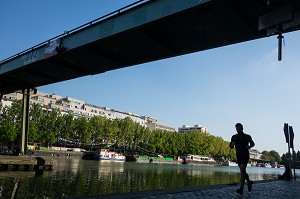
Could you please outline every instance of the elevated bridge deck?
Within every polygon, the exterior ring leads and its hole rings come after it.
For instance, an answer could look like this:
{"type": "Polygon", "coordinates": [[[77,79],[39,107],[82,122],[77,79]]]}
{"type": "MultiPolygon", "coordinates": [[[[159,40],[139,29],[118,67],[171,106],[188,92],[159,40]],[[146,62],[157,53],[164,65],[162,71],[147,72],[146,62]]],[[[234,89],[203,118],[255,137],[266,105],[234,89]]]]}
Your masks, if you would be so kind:
{"type": "Polygon", "coordinates": [[[23,89],[36,87],[84,76],[97,74],[116,69],[200,51],[251,40],[257,39],[284,32],[299,30],[300,26],[300,0],[255,0],[249,1],[239,0],[143,0],[138,2],[103,17],[90,22],[40,44],[0,62],[0,94],[8,93],[23,89]]]}

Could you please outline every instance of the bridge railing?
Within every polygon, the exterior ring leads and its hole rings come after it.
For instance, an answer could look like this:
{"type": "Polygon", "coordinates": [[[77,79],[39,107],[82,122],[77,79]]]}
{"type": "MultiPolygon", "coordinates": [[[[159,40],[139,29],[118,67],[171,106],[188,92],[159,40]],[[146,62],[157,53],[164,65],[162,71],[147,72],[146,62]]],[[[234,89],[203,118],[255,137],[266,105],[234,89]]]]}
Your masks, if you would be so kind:
{"type": "Polygon", "coordinates": [[[52,38],[34,46],[23,51],[0,61],[0,64],[2,64],[17,57],[25,54],[44,45],[45,45],[51,41],[55,40],[59,38],[62,38],[66,36],[77,32],[96,23],[100,22],[104,20],[117,15],[124,12],[125,11],[132,9],[137,6],[145,3],[149,1],[154,1],[152,0],[139,0],[135,2],[119,9],[100,17],[84,24],[68,31],[63,31],[65,32],[52,38]]]}

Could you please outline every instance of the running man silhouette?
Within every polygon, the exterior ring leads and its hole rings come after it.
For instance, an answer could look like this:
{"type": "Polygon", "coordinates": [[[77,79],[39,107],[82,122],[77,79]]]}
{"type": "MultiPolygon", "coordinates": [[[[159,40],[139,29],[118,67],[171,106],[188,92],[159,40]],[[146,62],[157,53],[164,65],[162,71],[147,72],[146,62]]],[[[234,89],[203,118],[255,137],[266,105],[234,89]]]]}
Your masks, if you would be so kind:
{"type": "Polygon", "coordinates": [[[235,126],[237,133],[238,134],[233,135],[230,142],[229,146],[231,149],[235,146],[237,161],[238,165],[240,169],[240,173],[241,175],[240,179],[241,185],[240,183],[240,188],[235,191],[241,195],[243,195],[243,190],[246,179],[248,186],[248,191],[251,192],[252,188],[253,181],[250,180],[248,175],[246,171],[247,164],[249,160],[249,149],[253,147],[255,144],[253,141],[251,136],[243,132],[243,126],[241,123],[237,123],[235,126]]]}

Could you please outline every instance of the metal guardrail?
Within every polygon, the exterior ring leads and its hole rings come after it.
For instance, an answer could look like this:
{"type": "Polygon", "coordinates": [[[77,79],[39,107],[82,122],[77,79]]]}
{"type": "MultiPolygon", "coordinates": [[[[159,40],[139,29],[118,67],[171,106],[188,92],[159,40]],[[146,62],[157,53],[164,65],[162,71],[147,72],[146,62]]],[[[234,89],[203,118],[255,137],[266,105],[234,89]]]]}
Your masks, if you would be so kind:
{"type": "Polygon", "coordinates": [[[1,61],[0,60],[0,64],[2,64],[19,56],[24,55],[24,54],[40,47],[48,43],[53,40],[60,38],[62,38],[68,35],[73,34],[83,29],[110,17],[115,16],[123,12],[131,9],[137,6],[145,3],[149,1],[154,1],[152,0],[140,0],[121,8],[103,16],[91,21],[84,24],[69,31],[63,31],[65,32],[48,40],[36,45],[21,52],[7,58],[1,61]]]}

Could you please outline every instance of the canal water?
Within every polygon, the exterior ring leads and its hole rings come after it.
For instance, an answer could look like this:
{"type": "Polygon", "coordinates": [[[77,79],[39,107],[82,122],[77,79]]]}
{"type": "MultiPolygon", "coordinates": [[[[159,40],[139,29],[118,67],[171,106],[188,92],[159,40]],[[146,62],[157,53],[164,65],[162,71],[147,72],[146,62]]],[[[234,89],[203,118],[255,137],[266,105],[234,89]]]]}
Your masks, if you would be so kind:
{"type": "MultiPolygon", "coordinates": [[[[88,196],[92,196],[106,194],[151,190],[200,186],[219,184],[227,184],[239,181],[239,171],[238,167],[219,166],[203,166],[195,165],[173,164],[142,163],[130,162],[116,162],[84,160],[73,158],[61,158],[55,160],[55,165],[52,171],[35,172],[33,171],[0,171],[0,198],[57,198],[88,196]]],[[[249,167],[247,170],[251,179],[255,181],[271,179],[277,178],[277,175],[283,173],[285,169],[273,168],[249,167]]]]}

